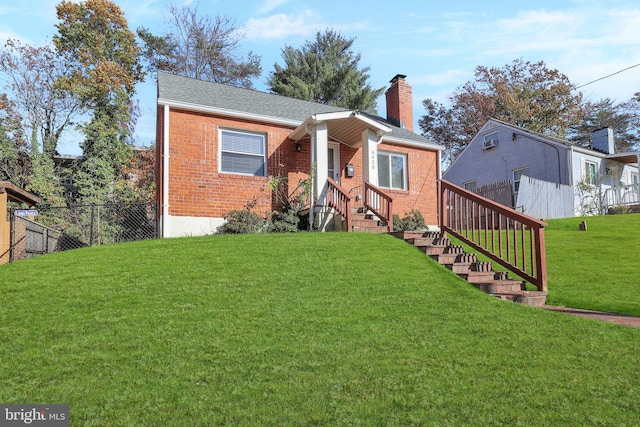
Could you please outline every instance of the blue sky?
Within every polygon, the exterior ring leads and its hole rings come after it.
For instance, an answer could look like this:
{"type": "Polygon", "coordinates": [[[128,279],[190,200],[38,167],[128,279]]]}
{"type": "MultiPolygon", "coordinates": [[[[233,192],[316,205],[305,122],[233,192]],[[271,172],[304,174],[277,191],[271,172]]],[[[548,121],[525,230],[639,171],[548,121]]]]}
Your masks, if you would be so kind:
{"type": "MultiPolygon", "coordinates": [[[[485,0],[345,1],[325,0],[321,2],[301,0],[204,0],[196,1],[174,0],[114,0],[123,10],[132,31],[143,25],[155,33],[165,32],[169,4],[198,6],[200,14],[231,16],[245,34],[240,46],[244,52],[252,51],[262,57],[263,76],[253,82],[256,89],[266,91],[266,78],[276,62],[282,64],[281,49],[286,45],[300,47],[319,30],[333,28],[348,37],[355,37],[354,50],[361,53],[360,67],[370,66],[370,82],[373,87],[388,87],[389,80],[398,73],[406,75],[413,88],[415,129],[424,111],[421,101],[428,97],[444,103],[453,90],[472,79],[475,66],[500,67],[518,58],[534,62],[539,60],[567,75],[574,84],[581,85],[640,63],[640,3],[636,0],[579,0],[495,1],[485,0]]],[[[50,42],[55,32],[57,0],[0,0],[0,43],[12,37],[37,46],[50,42]]],[[[624,102],[640,89],[640,65],[580,89],[587,98],[596,101],[604,97],[624,102]]],[[[137,129],[137,139],[141,145],[148,145],[155,138],[155,85],[150,77],[147,83],[139,85],[137,94],[144,112],[137,129]]],[[[72,142],[59,148],[65,153],[77,151],[72,142]]],[[[379,112],[384,112],[384,96],[378,100],[379,112]]]]}

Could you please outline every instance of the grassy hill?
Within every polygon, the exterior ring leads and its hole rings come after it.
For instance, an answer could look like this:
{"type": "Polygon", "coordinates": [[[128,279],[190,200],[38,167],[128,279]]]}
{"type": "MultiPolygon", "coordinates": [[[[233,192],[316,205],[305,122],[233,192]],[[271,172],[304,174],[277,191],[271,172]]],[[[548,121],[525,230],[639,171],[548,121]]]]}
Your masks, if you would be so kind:
{"type": "Polygon", "coordinates": [[[503,302],[479,292],[400,240],[387,236],[346,233],[305,233],[289,235],[217,236],[139,242],[64,252],[0,267],[0,403],[69,403],[72,425],[425,425],[637,425],[640,421],[640,330],[503,302]]]}
{"type": "Polygon", "coordinates": [[[640,214],[631,214],[555,220],[548,221],[549,226],[545,230],[547,253],[549,288],[548,303],[570,307],[583,308],[640,316],[640,214]],[[587,224],[587,232],[579,231],[578,226],[584,219],[587,224]]]}

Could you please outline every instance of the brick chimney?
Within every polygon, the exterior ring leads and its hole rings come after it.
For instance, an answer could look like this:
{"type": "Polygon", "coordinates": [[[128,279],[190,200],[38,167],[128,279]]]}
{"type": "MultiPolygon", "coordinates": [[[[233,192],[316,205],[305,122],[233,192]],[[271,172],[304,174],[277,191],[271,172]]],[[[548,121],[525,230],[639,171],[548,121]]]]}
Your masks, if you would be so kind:
{"type": "Polygon", "coordinates": [[[405,128],[410,131],[413,131],[412,91],[412,86],[405,81],[406,75],[398,74],[390,80],[391,86],[385,93],[386,97],[387,120],[398,127],[405,128]]]}

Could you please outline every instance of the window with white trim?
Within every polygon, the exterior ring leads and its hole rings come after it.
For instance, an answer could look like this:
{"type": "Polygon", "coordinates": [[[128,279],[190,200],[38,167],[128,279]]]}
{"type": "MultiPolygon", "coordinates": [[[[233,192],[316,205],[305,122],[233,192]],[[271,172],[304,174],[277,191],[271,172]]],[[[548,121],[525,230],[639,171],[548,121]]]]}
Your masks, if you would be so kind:
{"type": "Polygon", "coordinates": [[[221,130],[220,135],[221,146],[220,167],[220,172],[224,172],[260,176],[266,176],[266,139],[264,134],[225,130],[221,130]]]}
{"type": "Polygon", "coordinates": [[[407,190],[407,160],[405,154],[378,152],[378,185],[382,188],[386,188],[400,190],[407,190]]]}
{"type": "Polygon", "coordinates": [[[518,192],[519,191],[520,183],[522,176],[528,176],[529,174],[529,167],[524,167],[526,168],[522,168],[513,170],[513,184],[514,192],[518,192]]]}
{"type": "Polygon", "coordinates": [[[583,179],[586,184],[595,185],[597,184],[597,163],[589,161],[584,161],[583,179]]]}
{"type": "Polygon", "coordinates": [[[630,183],[633,185],[638,185],[639,181],[639,175],[638,173],[630,172],[630,183]]]}

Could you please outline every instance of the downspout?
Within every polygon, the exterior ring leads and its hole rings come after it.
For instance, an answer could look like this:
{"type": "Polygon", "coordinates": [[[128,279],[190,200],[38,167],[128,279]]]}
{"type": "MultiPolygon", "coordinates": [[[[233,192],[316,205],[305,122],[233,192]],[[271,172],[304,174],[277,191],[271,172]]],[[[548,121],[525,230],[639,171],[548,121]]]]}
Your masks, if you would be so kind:
{"type": "MultiPolygon", "coordinates": [[[[543,143],[549,146],[550,146],[556,150],[557,158],[558,170],[558,174],[559,184],[562,184],[561,169],[561,167],[560,152],[558,147],[540,138],[538,138],[532,135],[526,135],[513,132],[513,137],[519,136],[523,136],[527,138],[533,139],[543,143]]],[[[515,138],[511,138],[514,140],[515,142],[515,138]]]]}
{"type": "Polygon", "coordinates": [[[313,167],[315,160],[315,135],[310,125],[306,123],[305,127],[305,131],[311,136],[310,143],[310,152],[311,156],[310,157],[311,161],[310,168],[311,192],[310,204],[309,213],[309,230],[313,231],[315,202],[316,198],[314,192],[315,185],[314,184],[315,179],[313,175],[314,171],[313,167]]]}
{"type": "Polygon", "coordinates": [[[573,155],[574,151],[573,147],[569,147],[569,153],[567,161],[568,162],[569,180],[569,185],[573,187],[573,155]]]}
{"type": "Polygon", "coordinates": [[[164,105],[163,130],[163,172],[162,176],[163,182],[162,211],[162,238],[169,236],[169,223],[168,219],[169,215],[169,115],[170,109],[168,105],[164,105]]]}

